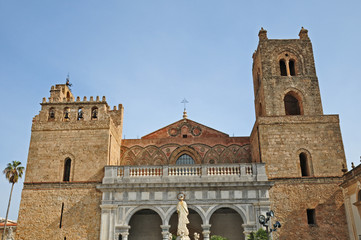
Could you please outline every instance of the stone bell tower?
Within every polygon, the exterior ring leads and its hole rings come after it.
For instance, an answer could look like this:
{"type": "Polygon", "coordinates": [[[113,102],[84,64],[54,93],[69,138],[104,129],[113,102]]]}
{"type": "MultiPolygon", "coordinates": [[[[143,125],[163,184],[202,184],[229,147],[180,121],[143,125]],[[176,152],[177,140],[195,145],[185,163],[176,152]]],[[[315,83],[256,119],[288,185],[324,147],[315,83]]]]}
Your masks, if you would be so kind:
{"type": "Polygon", "coordinates": [[[299,39],[268,39],[266,30],[262,28],[259,32],[259,43],[257,49],[253,55],[253,77],[255,102],[256,121],[251,134],[252,157],[254,161],[266,163],[266,169],[269,179],[275,183],[270,192],[271,206],[275,212],[278,219],[283,225],[278,233],[279,239],[308,239],[328,239],[330,235],[338,239],[348,239],[346,221],[341,192],[338,185],[341,181],[342,170],[346,165],[338,115],[324,115],[323,112],[318,81],[315,68],[312,46],[307,30],[302,28],[299,34],[299,39]]]}
{"type": "Polygon", "coordinates": [[[33,119],[31,138],[25,180],[19,212],[17,235],[16,239],[99,239],[100,209],[101,193],[96,190],[96,185],[102,182],[105,166],[119,164],[123,114],[123,108],[121,103],[118,108],[110,109],[105,98],[94,97],[86,98],[74,97],[67,84],[58,84],[51,87],[49,99],[43,98],[40,112],[33,119]]]}

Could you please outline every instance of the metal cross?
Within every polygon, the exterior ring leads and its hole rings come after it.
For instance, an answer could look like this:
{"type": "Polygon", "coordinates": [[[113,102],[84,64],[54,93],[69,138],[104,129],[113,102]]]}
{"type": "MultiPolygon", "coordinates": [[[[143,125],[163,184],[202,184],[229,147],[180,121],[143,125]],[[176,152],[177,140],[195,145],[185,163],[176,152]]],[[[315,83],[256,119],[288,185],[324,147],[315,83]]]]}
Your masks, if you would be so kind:
{"type": "Polygon", "coordinates": [[[184,105],[184,110],[186,110],[186,104],[189,103],[186,99],[187,98],[184,98],[181,103],[185,104],[184,105]]]}

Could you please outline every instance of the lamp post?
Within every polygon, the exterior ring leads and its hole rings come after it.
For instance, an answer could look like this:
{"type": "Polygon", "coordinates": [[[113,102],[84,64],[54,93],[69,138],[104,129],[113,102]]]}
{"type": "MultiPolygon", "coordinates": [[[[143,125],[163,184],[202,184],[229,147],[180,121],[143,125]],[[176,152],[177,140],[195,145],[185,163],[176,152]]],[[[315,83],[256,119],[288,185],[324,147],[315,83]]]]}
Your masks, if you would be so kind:
{"type": "Polygon", "coordinates": [[[280,228],[281,226],[280,222],[278,221],[276,221],[272,226],[272,221],[270,221],[272,217],[273,218],[275,216],[273,211],[271,210],[267,212],[266,211],[266,216],[262,215],[261,214],[258,218],[259,222],[262,226],[266,227],[267,237],[268,238],[269,238],[268,233],[271,232],[271,233],[277,230],[277,228],[280,228]]]}

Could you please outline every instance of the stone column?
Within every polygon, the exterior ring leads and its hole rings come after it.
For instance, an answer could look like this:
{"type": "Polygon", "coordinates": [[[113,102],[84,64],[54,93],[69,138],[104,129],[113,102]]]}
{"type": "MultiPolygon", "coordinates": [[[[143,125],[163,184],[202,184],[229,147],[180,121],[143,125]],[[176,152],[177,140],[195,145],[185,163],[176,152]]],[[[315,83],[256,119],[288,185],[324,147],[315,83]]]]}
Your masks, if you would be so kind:
{"type": "Polygon", "coordinates": [[[162,230],[162,237],[163,235],[162,239],[165,240],[169,240],[169,231],[170,225],[160,225],[160,227],[162,230]]]}
{"type": "Polygon", "coordinates": [[[211,225],[209,224],[203,224],[205,225],[201,225],[202,229],[203,229],[202,233],[203,235],[203,239],[206,240],[210,240],[210,231],[211,225]]]}
{"type": "Polygon", "coordinates": [[[255,225],[247,224],[242,224],[242,226],[244,230],[243,232],[246,239],[247,239],[248,236],[252,231],[255,232],[257,231],[257,227],[255,223],[255,225]]]}
{"type": "Polygon", "coordinates": [[[120,235],[122,236],[122,240],[128,240],[128,238],[130,226],[126,225],[119,227],[120,231],[120,235]]]}

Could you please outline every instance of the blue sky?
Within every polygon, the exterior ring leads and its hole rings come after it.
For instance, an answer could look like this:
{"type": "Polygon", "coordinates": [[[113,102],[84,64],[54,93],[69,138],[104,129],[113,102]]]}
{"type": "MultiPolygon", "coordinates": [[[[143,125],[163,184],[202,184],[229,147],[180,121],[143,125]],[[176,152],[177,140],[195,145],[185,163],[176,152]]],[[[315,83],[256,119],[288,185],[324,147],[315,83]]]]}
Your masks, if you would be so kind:
{"type": "MultiPolygon", "coordinates": [[[[268,38],[297,38],[302,25],[308,30],[313,46],[317,73],[319,80],[324,114],[340,114],[341,127],[348,165],[352,162],[359,163],[361,141],[360,112],[361,68],[361,1],[263,1],[165,0],[123,1],[119,0],[97,1],[88,0],[64,1],[55,0],[9,1],[2,0],[0,4],[0,83],[3,101],[0,122],[1,133],[0,140],[0,168],[4,169],[9,161],[17,160],[26,163],[31,131],[32,117],[37,114],[43,97],[48,97],[51,85],[65,82],[66,74],[70,73],[73,92],[75,96],[105,96],[111,106],[121,103],[125,106],[124,133],[126,138],[138,138],[182,118],[183,105],[179,102],[185,97],[189,102],[187,109],[189,118],[229,134],[237,136],[249,136],[255,120],[251,69],[252,65],[252,55],[258,44],[258,31],[262,26],[268,31],[268,38]]],[[[0,216],[5,217],[10,185],[3,176],[0,180],[0,216]]],[[[9,219],[17,219],[22,186],[21,182],[15,186],[9,219]]]]}

